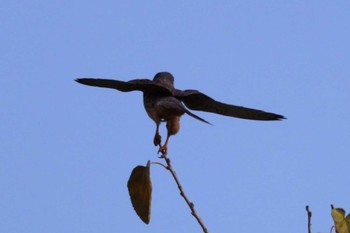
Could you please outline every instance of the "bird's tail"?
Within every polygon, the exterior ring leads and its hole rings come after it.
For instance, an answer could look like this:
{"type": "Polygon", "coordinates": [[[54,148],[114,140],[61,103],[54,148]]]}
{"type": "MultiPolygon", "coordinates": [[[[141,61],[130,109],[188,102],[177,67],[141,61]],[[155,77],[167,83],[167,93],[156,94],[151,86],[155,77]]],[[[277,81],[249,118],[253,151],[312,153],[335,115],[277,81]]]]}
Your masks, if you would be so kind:
{"type": "Polygon", "coordinates": [[[192,113],[188,110],[186,108],[185,112],[192,117],[205,123],[212,125],[211,123],[196,115],[192,113]]]}

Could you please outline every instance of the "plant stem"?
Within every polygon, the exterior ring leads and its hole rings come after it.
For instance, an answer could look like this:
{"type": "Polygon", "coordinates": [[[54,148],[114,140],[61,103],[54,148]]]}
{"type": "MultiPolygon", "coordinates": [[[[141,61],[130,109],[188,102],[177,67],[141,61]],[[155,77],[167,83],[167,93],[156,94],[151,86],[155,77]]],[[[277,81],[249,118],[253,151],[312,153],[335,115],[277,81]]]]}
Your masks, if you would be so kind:
{"type": "Polygon", "coordinates": [[[177,185],[180,192],[180,194],[184,199],[191,210],[191,213],[195,218],[200,225],[204,233],[209,233],[209,232],[203,221],[199,215],[198,214],[196,210],[193,202],[189,200],[189,199],[185,193],[185,192],[180,182],[172,165],[170,159],[166,156],[168,155],[162,155],[161,158],[165,159],[167,166],[157,162],[154,162],[152,163],[160,165],[166,168],[172,175],[177,185]]]}
{"type": "Polygon", "coordinates": [[[308,217],[308,233],[311,233],[311,224],[312,226],[311,221],[312,213],[309,209],[309,206],[307,204],[306,209],[308,217]]]}

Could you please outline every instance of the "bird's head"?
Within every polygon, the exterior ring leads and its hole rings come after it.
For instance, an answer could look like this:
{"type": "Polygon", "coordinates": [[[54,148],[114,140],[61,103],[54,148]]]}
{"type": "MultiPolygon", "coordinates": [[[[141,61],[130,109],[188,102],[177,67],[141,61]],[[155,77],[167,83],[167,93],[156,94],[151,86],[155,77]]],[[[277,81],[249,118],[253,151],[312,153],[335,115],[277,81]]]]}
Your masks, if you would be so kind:
{"type": "Polygon", "coordinates": [[[171,90],[174,89],[174,78],[171,73],[167,72],[158,72],[153,79],[154,82],[171,90]]]}

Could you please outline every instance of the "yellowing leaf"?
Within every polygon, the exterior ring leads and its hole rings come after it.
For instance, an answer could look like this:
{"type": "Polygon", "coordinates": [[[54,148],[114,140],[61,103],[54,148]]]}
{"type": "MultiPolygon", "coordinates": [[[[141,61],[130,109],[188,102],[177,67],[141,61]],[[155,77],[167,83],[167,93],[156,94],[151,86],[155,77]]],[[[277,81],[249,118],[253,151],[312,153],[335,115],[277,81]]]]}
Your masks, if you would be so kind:
{"type": "Polygon", "coordinates": [[[333,218],[335,225],[335,226],[337,233],[350,233],[350,215],[349,213],[345,219],[345,210],[341,208],[332,208],[331,214],[333,218]]]}
{"type": "Polygon", "coordinates": [[[147,224],[150,222],[151,205],[152,193],[152,185],[150,177],[150,161],[148,161],[146,167],[142,166],[138,166],[134,168],[132,172],[128,181],[128,188],[131,201],[134,208],[137,214],[141,219],[141,220],[147,224]]]}

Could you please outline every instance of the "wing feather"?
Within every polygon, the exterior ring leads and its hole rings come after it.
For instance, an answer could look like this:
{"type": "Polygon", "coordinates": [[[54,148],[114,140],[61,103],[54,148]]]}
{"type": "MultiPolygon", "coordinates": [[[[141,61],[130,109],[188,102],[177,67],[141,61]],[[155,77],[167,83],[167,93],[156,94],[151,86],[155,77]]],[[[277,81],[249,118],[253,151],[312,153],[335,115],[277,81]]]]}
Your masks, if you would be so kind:
{"type": "Polygon", "coordinates": [[[85,85],[98,87],[109,88],[115,89],[123,92],[138,91],[150,91],[165,92],[171,95],[171,91],[165,87],[156,84],[150,80],[146,79],[138,79],[127,81],[123,81],[107,79],[84,78],[83,78],[81,78],[74,80],[77,82],[85,85]]]}
{"type": "Polygon", "coordinates": [[[210,112],[232,117],[254,120],[267,120],[265,121],[274,120],[278,120],[285,119],[284,116],[278,114],[267,112],[260,110],[254,109],[238,106],[228,104],[217,101],[206,95],[196,90],[187,90],[183,91],[175,90],[175,96],[179,99],[190,109],[194,110],[210,112]]]}

